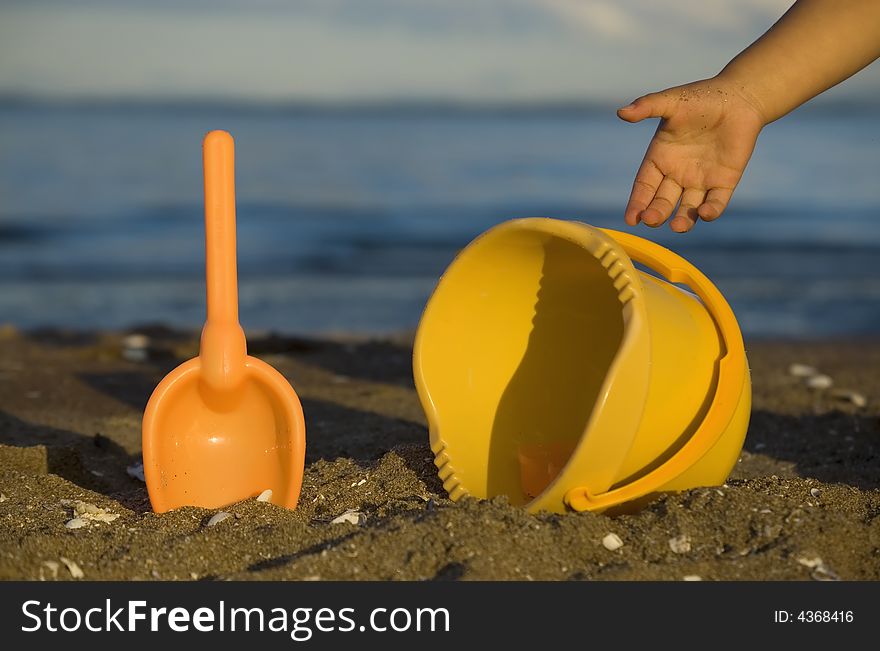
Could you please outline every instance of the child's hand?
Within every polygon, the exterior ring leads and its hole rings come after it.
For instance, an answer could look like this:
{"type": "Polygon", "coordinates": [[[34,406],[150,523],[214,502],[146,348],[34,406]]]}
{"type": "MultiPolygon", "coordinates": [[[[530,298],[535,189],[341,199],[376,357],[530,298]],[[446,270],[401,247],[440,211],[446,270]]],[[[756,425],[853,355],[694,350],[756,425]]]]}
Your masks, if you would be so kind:
{"type": "Polygon", "coordinates": [[[679,205],[669,225],[674,232],[688,232],[699,218],[710,221],[718,218],[725,209],[753,151],[759,132],[766,123],[758,106],[730,84],[718,78],[714,78],[668,89],[641,97],[628,106],[618,110],[618,116],[631,124],[653,116],[662,118],[638,171],[625,212],[625,222],[632,226],[642,222],[649,226],[658,227],[665,223],[679,205]]]}
{"type": "Polygon", "coordinates": [[[880,2],[860,0],[797,0],[771,29],[729,63],[716,77],[645,96],[618,111],[619,118],[634,123],[650,117],[663,118],[638,171],[625,214],[626,223],[634,226],[640,221],[654,227],[664,224],[679,205],[670,225],[675,232],[689,231],[698,219],[715,220],[724,211],[751,155],[761,128],[880,58],[880,2]]]}

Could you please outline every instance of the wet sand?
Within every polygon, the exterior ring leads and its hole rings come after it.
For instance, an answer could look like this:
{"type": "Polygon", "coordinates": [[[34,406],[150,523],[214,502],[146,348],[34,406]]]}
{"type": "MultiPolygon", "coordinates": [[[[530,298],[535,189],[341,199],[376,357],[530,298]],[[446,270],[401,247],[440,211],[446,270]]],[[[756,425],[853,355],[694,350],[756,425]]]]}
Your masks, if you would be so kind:
{"type": "Polygon", "coordinates": [[[530,515],[500,499],[451,503],[443,493],[432,462],[423,416],[412,385],[409,338],[317,340],[250,335],[250,353],[265,359],[294,381],[308,419],[307,467],[299,509],[292,511],[252,500],[225,509],[233,516],[208,527],[213,511],[189,507],[161,515],[151,514],[144,484],[125,471],[140,459],[140,415],[153,387],[166,372],[196,352],[197,336],[158,328],[138,329],[151,337],[148,360],[125,360],[121,333],[18,332],[8,327],[0,329],[0,579],[65,579],[81,575],[86,579],[442,579],[622,580],[627,579],[879,579],[880,570],[880,341],[803,343],[760,342],[749,345],[755,406],[743,456],[727,485],[661,497],[639,513],[613,518],[594,514],[530,515]],[[835,388],[855,389],[868,398],[865,408],[809,388],[787,371],[793,362],[813,365],[834,379],[835,388]],[[68,530],[76,499],[120,516],[68,530]],[[363,524],[332,524],[332,520],[349,509],[364,514],[363,524]],[[601,543],[610,532],[624,544],[612,552],[601,543]]]}

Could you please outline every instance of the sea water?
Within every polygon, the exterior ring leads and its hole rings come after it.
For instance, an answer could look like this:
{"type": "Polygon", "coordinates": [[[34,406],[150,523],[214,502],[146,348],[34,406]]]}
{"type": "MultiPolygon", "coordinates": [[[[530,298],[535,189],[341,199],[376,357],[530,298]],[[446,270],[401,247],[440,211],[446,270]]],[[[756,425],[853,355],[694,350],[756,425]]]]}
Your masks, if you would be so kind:
{"type": "MultiPolygon", "coordinates": [[[[459,249],[480,232],[505,219],[547,215],[625,230],[622,214],[634,174],[655,126],[620,123],[611,108],[572,107],[527,110],[457,110],[425,107],[354,109],[113,104],[55,106],[0,103],[0,320],[23,327],[116,328],[155,322],[197,328],[204,318],[201,138],[209,129],[228,129],[236,138],[241,319],[246,328],[309,333],[342,332],[379,333],[413,328],[436,279],[459,249]]],[[[687,236],[641,227],[633,231],[669,246],[702,269],[729,299],[747,337],[802,337],[880,335],[880,122],[872,111],[805,109],[767,127],[727,214],[714,224],[701,223],[687,236]]]]}

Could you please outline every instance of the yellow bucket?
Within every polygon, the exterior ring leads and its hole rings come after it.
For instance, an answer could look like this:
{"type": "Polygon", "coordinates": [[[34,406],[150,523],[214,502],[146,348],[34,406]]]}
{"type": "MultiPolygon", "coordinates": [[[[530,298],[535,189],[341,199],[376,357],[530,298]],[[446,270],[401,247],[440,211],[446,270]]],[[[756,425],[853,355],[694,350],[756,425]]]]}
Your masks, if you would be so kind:
{"type": "Polygon", "coordinates": [[[414,345],[414,381],[429,423],[431,445],[444,487],[454,501],[466,495],[482,498],[502,495],[532,511],[633,510],[655,494],[723,483],[740,455],[750,415],[751,387],[741,332],[724,297],[699,270],[675,253],[637,236],[561,220],[533,218],[508,221],[481,235],[458,255],[440,280],[423,313],[414,345]],[[635,269],[634,260],[663,278],[635,269]]]}

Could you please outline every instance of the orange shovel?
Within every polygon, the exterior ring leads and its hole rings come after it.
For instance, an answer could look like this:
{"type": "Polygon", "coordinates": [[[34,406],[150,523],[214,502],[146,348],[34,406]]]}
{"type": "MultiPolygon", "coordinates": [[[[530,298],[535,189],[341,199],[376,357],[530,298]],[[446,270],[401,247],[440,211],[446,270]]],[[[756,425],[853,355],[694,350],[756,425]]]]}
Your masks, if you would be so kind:
{"type": "Polygon", "coordinates": [[[305,442],[304,418],[299,398],[285,378],[267,363],[247,355],[245,335],[238,321],[234,185],[234,148],[232,136],[222,130],[208,133],[203,143],[205,194],[207,319],[202,332],[199,356],[183,363],[165,377],[155,389],[146,408],[142,430],[145,479],[153,508],[157,513],[186,505],[216,508],[272,490],[270,502],[294,509],[302,485],[305,442]]]}

